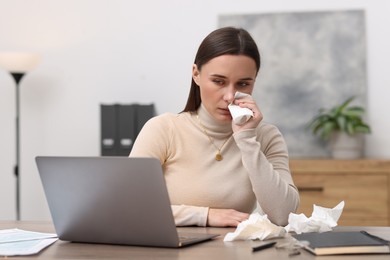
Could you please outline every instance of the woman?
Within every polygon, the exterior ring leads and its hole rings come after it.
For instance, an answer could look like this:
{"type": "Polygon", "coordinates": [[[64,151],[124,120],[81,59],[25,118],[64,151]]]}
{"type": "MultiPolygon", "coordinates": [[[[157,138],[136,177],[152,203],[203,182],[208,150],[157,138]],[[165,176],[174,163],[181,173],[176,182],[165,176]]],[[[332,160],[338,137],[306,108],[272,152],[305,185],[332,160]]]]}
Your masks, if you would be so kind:
{"type": "Polygon", "coordinates": [[[192,83],[187,103],[183,111],[178,114],[167,113],[153,118],[146,123],[137,138],[130,155],[132,157],[154,157],[159,159],[162,165],[176,223],[179,226],[190,225],[223,227],[228,226],[234,227],[248,218],[250,213],[258,206],[274,224],[286,226],[289,214],[297,209],[299,202],[299,195],[290,174],[287,147],[281,134],[275,126],[262,122],[263,116],[255,101],[251,97],[257,75],[260,68],[260,57],[256,44],[247,31],[230,27],[225,27],[214,31],[205,38],[199,48],[192,69],[192,83]],[[253,117],[242,125],[234,124],[227,106],[232,103],[250,109],[253,113],[253,117]],[[242,98],[234,99],[236,91],[249,94],[242,98]]]}

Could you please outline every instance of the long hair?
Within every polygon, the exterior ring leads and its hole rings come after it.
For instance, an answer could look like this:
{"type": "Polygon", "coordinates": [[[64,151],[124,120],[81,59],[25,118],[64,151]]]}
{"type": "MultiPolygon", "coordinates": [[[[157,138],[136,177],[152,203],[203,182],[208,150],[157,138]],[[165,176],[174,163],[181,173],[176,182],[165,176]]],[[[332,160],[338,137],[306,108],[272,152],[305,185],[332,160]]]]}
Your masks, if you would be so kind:
{"type": "MultiPolygon", "coordinates": [[[[196,64],[199,71],[201,70],[202,66],[212,59],[222,55],[244,55],[250,57],[255,61],[258,73],[260,66],[260,55],[256,43],[249,33],[245,29],[230,27],[223,27],[212,32],[203,40],[198,49],[195,59],[194,64],[196,64]]],[[[182,112],[189,112],[196,111],[199,107],[201,103],[201,98],[199,86],[191,79],[191,86],[186,106],[182,112]]]]}

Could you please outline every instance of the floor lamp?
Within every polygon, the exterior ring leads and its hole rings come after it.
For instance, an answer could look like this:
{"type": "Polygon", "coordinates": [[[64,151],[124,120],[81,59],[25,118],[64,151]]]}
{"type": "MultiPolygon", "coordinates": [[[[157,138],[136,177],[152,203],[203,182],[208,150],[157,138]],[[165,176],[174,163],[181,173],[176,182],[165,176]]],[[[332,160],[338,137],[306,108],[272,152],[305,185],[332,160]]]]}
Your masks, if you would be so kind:
{"type": "Polygon", "coordinates": [[[0,66],[11,74],[15,81],[16,85],[16,118],[15,122],[16,130],[16,164],[14,168],[14,172],[16,180],[16,219],[20,221],[20,155],[20,89],[19,84],[21,80],[25,74],[33,69],[39,64],[40,58],[37,54],[29,53],[0,53],[0,66]]]}

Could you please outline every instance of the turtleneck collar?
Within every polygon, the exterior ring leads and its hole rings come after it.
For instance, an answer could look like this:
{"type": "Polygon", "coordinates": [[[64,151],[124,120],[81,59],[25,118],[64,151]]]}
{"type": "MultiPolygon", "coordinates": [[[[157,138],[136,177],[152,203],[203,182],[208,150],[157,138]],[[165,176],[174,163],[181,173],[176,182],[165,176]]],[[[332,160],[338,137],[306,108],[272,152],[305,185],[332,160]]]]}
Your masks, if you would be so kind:
{"type": "Polygon", "coordinates": [[[206,109],[203,104],[201,104],[197,112],[198,115],[202,125],[206,128],[207,132],[211,135],[214,135],[222,138],[223,137],[227,135],[231,135],[232,131],[232,129],[231,122],[219,122],[213,118],[211,114],[206,109]]]}

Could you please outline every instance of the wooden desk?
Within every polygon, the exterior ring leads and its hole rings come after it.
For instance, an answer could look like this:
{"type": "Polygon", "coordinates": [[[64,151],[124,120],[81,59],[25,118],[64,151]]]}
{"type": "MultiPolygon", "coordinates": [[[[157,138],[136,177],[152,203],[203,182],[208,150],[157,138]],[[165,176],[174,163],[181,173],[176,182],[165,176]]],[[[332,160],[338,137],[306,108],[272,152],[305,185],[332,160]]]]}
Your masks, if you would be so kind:
{"type": "MultiPolygon", "coordinates": [[[[263,242],[255,241],[245,241],[223,242],[223,238],[226,233],[234,231],[232,228],[210,228],[190,227],[185,229],[189,229],[193,232],[208,232],[221,234],[221,236],[211,241],[180,249],[156,248],[147,247],[127,246],[103,245],[93,244],[71,243],[63,241],[58,241],[34,256],[15,257],[11,259],[110,259],[175,259],[179,260],[186,259],[191,260],[222,259],[226,260],[235,259],[292,259],[316,259],[316,257],[304,250],[301,250],[301,254],[292,258],[288,256],[287,251],[280,249],[271,248],[263,251],[252,253],[251,247],[258,245],[263,242]]],[[[0,221],[0,229],[17,228],[34,231],[43,232],[54,232],[52,224],[48,222],[33,222],[25,221],[21,222],[11,221],[0,221]]],[[[390,240],[390,227],[338,227],[337,230],[365,230],[373,234],[384,238],[390,240]]],[[[335,260],[369,259],[378,260],[386,260],[390,259],[389,255],[357,255],[353,256],[337,256],[325,257],[326,259],[335,260]]],[[[287,239],[279,239],[278,241],[282,242],[287,239]]]]}

